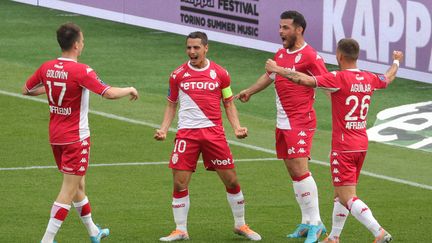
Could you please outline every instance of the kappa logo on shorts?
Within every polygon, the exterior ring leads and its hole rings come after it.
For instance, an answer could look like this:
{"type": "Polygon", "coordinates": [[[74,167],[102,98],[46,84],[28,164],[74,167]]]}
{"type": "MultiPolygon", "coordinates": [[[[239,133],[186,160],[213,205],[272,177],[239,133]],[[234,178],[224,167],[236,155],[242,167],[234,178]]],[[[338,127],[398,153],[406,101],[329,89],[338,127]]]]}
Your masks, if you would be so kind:
{"type": "Polygon", "coordinates": [[[295,149],[296,148],[292,147],[288,149],[288,153],[289,155],[297,153],[295,151],[295,149]]]}
{"type": "Polygon", "coordinates": [[[171,160],[173,164],[176,164],[178,161],[178,154],[176,153],[174,153],[171,160]]]}
{"type": "Polygon", "coordinates": [[[334,168],[333,173],[334,174],[338,174],[339,172],[340,171],[336,168],[334,168]]]}
{"type": "Polygon", "coordinates": [[[340,183],[340,179],[337,177],[335,177],[333,181],[338,183],[339,181],[340,183]]]}
{"type": "Polygon", "coordinates": [[[298,136],[305,137],[308,135],[303,131],[300,131],[298,134],[298,136]]]}
{"type": "Polygon", "coordinates": [[[211,160],[211,162],[215,165],[229,165],[233,163],[231,162],[230,158],[228,158],[224,160],[214,159],[216,160],[211,160]]]}
{"type": "Polygon", "coordinates": [[[81,146],[88,146],[89,145],[87,141],[85,139],[81,144],[81,146]]]}
{"type": "Polygon", "coordinates": [[[300,139],[297,144],[304,145],[307,143],[302,139],[300,139]]]}
{"type": "Polygon", "coordinates": [[[82,163],[87,163],[87,162],[86,158],[83,158],[79,161],[82,163]]]}
{"type": "Polygon", "coordinates": [[[88,153],[87,149],[83,149],[81,153],[82,154],[84,155],[88,153]]]}
{"type": "Polygon", "coordinates": [[[78,171],[81,172],[85,171],[85,167],[83,166],[82,165],[78,171]]]}
{"type": "Polygon", "coordinates": [[[298,151],[298,153],[306,153],[305,149],[303,148],[299,148],[298,151]]]}
{"type": "Polygon", "coordinates": [[[333,156],[338,156],[338,153],[337,152],[333,152],[332,155],[333,156]]]}
{"type": "Polygon", "coordinates": [[[338,160],[334,159],[332,163],[332,165],[339,165],[339,164],[338,160]]]}

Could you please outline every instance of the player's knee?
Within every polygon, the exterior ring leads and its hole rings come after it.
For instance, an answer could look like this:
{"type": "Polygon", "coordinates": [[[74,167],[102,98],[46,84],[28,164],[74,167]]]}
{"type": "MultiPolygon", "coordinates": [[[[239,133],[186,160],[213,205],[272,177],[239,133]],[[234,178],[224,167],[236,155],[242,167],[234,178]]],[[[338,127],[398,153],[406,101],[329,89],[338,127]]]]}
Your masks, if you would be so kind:
{"type": "Polygon", "coordinates": [[[188,181],[186,180],[176,180],[174,183],[174,191],[182,191],[188,188],[188,181]]]}
{"type": "Polygon", "coordinates": [[[239,185],[238,181],[236,177],[233,177],[225,179],[224,183],[227,189],[233,189],[239,187],[239,185]]]}
{"type": "Polygon", "coordinates": [[[285,160],[285,163],[289,173],[291,176],[292,177],[300,177],[308,173],[309,173],[309,171],[307,163],[300,159],[293,159],[289,160],[285,160]]]}

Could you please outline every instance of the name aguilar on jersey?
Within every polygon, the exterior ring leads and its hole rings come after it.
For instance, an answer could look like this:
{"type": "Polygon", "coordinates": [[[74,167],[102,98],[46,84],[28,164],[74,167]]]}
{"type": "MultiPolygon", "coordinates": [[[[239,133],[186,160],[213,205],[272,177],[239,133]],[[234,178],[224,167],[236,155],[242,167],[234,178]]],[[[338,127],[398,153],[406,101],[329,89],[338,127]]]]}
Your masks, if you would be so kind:
{"type": "Polygon", "coordinates": [[[356,84],[352,84],[351,86],[351,90],[349,91],[354,92],[371,92],[371,85],[369,84],[365,84],[360,83],[356,84]]]}
{"type": "MultiPolygon", "coordinates": [[[[352,84],[351,87],[350,91],[353,92],[371,92],[371,85],[369,84],[355,83],[357,84],[352,84]]],[[[365,129],[367,125],[367,123],[366,121],[363,121],[359,122],[346,122],[345,128],[348,129],[365,129]]],[[[359,77],[356,78],[359,79],[359,77]]],[[[361,76],[360,78],[362,78],[361,76]]]]}
{"type": "MultiPolygon", "coordinates": [[[[68,72],[66,72],[62,70],[54,70],[48,69],[46,73],[46,77],[49,78],[62,79],[67,80],[68,76],[68,72]]],[[[71,107],[60,107],[52,105],[49,105],[50,111],[50,113],[61,115],[65,115],[66,116],[71,115],[71,107]]],[[[54,85],[55,87],[55,82],[54,85]]]]}

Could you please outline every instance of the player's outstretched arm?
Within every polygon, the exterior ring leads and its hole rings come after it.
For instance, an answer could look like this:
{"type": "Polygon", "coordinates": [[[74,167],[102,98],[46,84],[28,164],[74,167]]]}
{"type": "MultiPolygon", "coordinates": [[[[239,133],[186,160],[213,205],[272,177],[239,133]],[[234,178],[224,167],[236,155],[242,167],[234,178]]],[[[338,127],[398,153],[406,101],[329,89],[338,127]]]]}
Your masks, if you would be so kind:
{"type": "Polygon", "coordinates": [[[246,127],[241,127],[238,116],[238,113],[236,107],[234,103],[234,99],[224,103],[224,105],[227,117],[234,131],[236,137],[240,139],[246,138],[248,134],[248,131],[246,127]]]}
{"type": "Polygon", "coordinates": [[[316,87],[316,82],[314,78],[313,77],[303,73],[286,69],[277,65],[275,61],[271,59],[268,59],[265,67],[268,72],[271,72],[276,73],[281,76],[285,77],[289,80],[297,84],[310,87],[316,87]]]}
{"type": "Polygon", "coordinates": [[[28,90],[26,85],[25,84],[22,88],[22,94],[24,95],[33,96],[37,96],[46,93],[45,88],[42,84],[36,87],[31,90],[28,90]]]}
{"type": "Polygon", "coordinates": [[[390,83],[395,79],[399,66],[400,62],[402,62],[403,58],[403,52],[399,51],[393,51],[393,63],[384,75],[385,75],[388,80],[389,84],[390,83]]]}
{"type": "Polygon", "coordinates": [[[176,113],[177,103],[169,102],[169,100],[165,110],[163,121],[161,125],[160,129],[157,129],[154,135],[154,139],[161,141],[165,140],[170,126],[174,118],[176,113]]]}
{"type": "Polygon", "coordinates": [[[105,91],[105,92],[102,96],[107,99],[118,99],[126,96],[130,96],[130,100],[137,100],[139,97],[138,91],[133,87],[120,88],[118,87],[110,87],[109,89],[105,91]]]}
{"type": "Polygon", "coordinates": [[[267,74],[262,74],[264,75],[260,76],[256,82],[248,88],[242,91],[233,97],[236,99],[238,99],[242,102],[246,102],[249,101],[250,97],[255,94],[263,90],[269,86],[273,81],[267,74]]]}

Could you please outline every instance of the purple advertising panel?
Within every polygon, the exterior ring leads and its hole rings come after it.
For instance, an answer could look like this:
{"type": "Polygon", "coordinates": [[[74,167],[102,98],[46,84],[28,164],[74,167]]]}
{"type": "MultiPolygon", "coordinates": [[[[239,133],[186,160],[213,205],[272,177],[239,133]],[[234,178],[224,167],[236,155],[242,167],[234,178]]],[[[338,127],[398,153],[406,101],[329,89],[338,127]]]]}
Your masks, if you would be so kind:
{"type": "MultiPolygon", "coordinates": [[[[402,50],[405,54],[405,59],[398,74],[402,77],[432,83],[432,42],[431,37],[432,23],[432,0],[270,0],[144,0],[118,0],[114,1],[98,0],[38,0],[38,5],[97,17],[160,30],[182,34],[187,34],[192,31],[205,30],[211,40],[273,52],[281,46],[278,31],[280,13],[286,10],[296,10],[302,13],[308,21],[304,39],[322,55],[327,63],[336,64],[334,53],[337,41],[342,38],[349,37],[355,38],[359,42],[361,49],[359,64],[360,68],[376,72],[385,72],[392,59],[392,50],[402,50]]],[[[30,0],[17,0],[22,3],[30,0]]]]}

